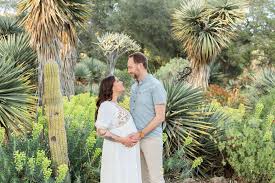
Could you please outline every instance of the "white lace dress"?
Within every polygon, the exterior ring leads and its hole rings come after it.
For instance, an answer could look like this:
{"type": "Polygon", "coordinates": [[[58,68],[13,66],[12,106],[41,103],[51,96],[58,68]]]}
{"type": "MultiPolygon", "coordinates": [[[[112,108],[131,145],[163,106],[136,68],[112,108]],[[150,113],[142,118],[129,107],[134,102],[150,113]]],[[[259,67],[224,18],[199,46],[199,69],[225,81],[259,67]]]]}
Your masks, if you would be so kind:
{"type": "MultiPolygon", "coordinates": [[[[142,183],[141,175],[140,154],[140,147],[138,143],[133,147],[129,148],[119,143],[114,142],[104,139],[102,154],[101,171],[100,179],[100,183],[142,183]]],[[[137,132],[133,119],[130,113],[125,109],[121,107],[116,103],[111,101],[106,101],[101,104],[99,109],[98,114],[97,120],[95,124],[97,128],[108,129],[112,133],[119,136],[124,137],[132,133],[137,132]]]]}

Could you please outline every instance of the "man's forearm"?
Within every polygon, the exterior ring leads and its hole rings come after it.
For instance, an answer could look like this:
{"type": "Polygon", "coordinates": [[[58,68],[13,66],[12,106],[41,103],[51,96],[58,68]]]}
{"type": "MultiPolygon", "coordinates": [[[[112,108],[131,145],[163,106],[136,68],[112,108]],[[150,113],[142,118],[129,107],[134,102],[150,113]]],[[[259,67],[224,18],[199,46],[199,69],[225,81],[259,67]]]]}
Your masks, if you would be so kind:
{"type": "Polygon", "coordinates": [[[155,116],[149,123],[141,132],[141,136],[147,135],[149,133],[155,129],[160,125],[161,125],[162,122],[165,121],[165,113],[166,109],[165,107],[167,106],[163,105],[155,105],[155,114],[156,114],[155,116]]]}
{"type": "Polygon", "coordinates": [[[149,123],[142,131],[143,134],[146,135],[155,129],[160,125],[161,125],[164,120],[163,118],[155,117],[149,122],[149,123]]]}

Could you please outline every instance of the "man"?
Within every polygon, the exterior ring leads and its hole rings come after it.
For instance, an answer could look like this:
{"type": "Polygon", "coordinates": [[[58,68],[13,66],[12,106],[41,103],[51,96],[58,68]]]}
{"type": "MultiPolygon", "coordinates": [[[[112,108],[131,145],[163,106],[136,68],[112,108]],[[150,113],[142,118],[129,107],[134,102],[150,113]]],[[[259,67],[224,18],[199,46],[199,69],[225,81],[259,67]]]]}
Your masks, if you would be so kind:
{"type": "Polygon", "coordinates": [[[130,110],[139,133],[129,135],[132,139],[140,140],[141,154],[142,183],[164,183],[163,170],[163,161],[162,156],[163,152],[162,129],[162,123],[165,119],[165,111],[167,95],[162,83],[155,78],[147,72],[148,64],[147,58],[141,52],[137,52],[132,54],[128,57],[128,73],[137,81],[133,85],[131,89],[130,110]]]}

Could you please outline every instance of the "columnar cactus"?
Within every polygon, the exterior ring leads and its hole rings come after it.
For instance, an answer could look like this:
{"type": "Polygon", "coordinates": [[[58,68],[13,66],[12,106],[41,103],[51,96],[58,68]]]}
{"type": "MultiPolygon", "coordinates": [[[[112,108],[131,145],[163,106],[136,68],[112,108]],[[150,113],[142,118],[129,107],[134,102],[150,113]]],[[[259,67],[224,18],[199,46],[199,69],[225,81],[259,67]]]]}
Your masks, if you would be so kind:
{"type": "Polygon", "coordinates": [[[43,101],[45,105],[45,112],[48,123],[48,129],[49,143],[51,155],[53,163],[57,166],[64,164],[69,165],[67,140],[65,128],[64,119],[63,104],[63,100],[60,88],[60,81],[59,77],[58,66],[56,62],[48,62],[44,68],[44,94],[43,101]]]}

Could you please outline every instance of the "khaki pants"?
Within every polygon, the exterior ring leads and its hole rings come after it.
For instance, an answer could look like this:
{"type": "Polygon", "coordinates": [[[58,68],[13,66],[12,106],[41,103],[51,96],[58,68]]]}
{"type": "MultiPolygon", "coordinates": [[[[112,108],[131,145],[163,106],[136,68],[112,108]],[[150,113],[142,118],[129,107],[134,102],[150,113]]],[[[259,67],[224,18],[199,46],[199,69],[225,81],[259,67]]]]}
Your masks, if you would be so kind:
{"type": "Polygon", "coordinates": [[[149,137],[142,139],[140,143],[141,153],[141,159],[142,183],[165,183],[163,175],[163,160],[162,156],[163,152],[163,145],[162,138],[160,137],[149,137]]]}

